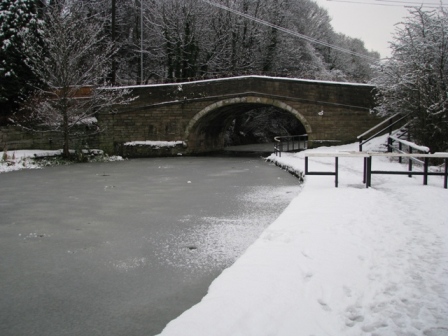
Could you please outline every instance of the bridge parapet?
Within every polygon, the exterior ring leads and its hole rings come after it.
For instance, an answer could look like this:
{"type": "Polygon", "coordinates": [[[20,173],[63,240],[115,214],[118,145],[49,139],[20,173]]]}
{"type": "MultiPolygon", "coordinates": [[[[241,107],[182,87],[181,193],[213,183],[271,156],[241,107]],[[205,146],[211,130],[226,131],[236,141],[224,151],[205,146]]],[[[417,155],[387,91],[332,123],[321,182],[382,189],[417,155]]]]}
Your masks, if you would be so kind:
{"type": "Polygon", "coordinates": [[[303,125],[311,140],[321,140],[336,139],[342,142],[356,141],[356,136],[361,132],[368,129],[379,121],[369,112],[374,103],[373,96],[374,87],[369,85],[255,76],[229,78],[183,83],[140,86],[129,87],[137,98],[130,105],[118,106],[116,114],[102,114],[99,121],[108,129],[101,137],[102,147],[112,153],[117,145],[130,141],[160,140],[167,141],[183,140],[188,144],[184,152],[192,154],[220,150],[224,145],[224,133],[236,115],[261,106],[274,106],[295,116],[303,125]]]}
{"type": "Polygon", "coordinates": [[[119,110],[128,110],[155,104],[177,104],[181,102],[208,99],[220,99],[252,94],[259,94],[272,97],[293,99],[322,104],[335,104],[361,108],[372,108],[374,103],[372,92],[374,86],[365,84],[322,81],[286,78],[255,76],[238,77],[179,83],[161,84],[137,86],[129,86],[134,95],[139,97],[132,104],[125,106],[119,110]]]}

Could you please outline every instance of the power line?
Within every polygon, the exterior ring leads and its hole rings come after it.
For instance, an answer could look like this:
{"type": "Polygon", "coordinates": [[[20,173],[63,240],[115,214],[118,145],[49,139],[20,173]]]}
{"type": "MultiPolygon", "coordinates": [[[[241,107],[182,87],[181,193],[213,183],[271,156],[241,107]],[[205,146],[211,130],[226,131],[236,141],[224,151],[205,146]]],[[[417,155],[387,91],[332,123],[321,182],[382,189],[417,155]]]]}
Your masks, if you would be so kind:
{"type": "Polygon", "coordinates": [[[390,7],[404,7],[403,5],[387,4],[373,3],[369,3],[357,1],[341,0],[327,0],[325,1],[332,2],[347,3],[365,5],[381,6],[390,7]]]}
{"type": "Polygon", "coordinates": [[[346,49],[339,46],[322,41],[312,38],[308,36],[277,25],[273,24],[269,22],[255,17],[220,4],[215,3],[207,0],[200,0],[210,5],[224,10],[258,23],[278,30],[283,32],[305,40],[311,43],[325,46],[339,51],[345,53],[355,56],[363,58],[373,62],[378,62],[378,59],[373,57],[346,49]]]}
{"type": "Polygon", "coordinates": [[[375,0],[373,1],[383,2],[387,2],[385,3],[380,3],[364,2],[360,1],[340,0],[326,0],[329,2],[333,2],[348,3],[364,5],[378,6],[395,7],[403,7],[407,8],[414,7],[438,8],[444,7],[442,8],[448,7],[448,5],[431,3],[426,4],[424,3],[419,3],[404,1],[393,1],[379,0],[375,0]],[[391,4],[393,3],[402,3],[400,4],[391,4]]]}
{"type": "Polygon", "coordinates": [[[420,5],[431,5],[440,6],[444,6],[446,5],[441,2],[439,3],[432,2],[434,3],[415,2],[410,1],[392,0],[375,0],[373,1],[382,2],[399,3],[413,4],[417,6],[420,5]]]}

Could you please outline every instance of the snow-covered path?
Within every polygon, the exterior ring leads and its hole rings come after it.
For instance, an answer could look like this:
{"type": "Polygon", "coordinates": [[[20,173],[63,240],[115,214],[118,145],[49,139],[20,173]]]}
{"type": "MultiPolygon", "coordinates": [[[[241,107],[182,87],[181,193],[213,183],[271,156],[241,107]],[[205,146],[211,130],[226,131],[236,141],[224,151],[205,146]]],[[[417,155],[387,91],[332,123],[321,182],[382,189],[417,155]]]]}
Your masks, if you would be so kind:
{"type": "MultiPolygon", "coordinates": [[[[340,188],[334,188],[334,177],[322,176],[307,176],[303,189],[284,212],[260,237],[233,266],[226,270],[212,284],[202,301],[175,320],[169,323],[161,335],[204,335],[284,336],[316,335],[416,335],[433,336],[448,335],[448,193],[439,177],[430,177],[428,186],[422,186],[422,177],[374,175],[371,188],[366,189],[362,181],[363,161],[359,158],[340,158],[340,188]]],[[[304,169],[304,152],[270,158],[300,170],[304,169]]],[[[312,170],[333,169],[334,160],[330,158],[311,158],[310,163],[312,170]]],[[[386,158],[374,158],[375,169],[395,170],[406,168],[386,158]]],[[[337,151],[356,150],[357,144],[317,149],[313,151],[337,151]]],[[[370,145],[372,149],[380,145],[380,139],[370,145]]]]}

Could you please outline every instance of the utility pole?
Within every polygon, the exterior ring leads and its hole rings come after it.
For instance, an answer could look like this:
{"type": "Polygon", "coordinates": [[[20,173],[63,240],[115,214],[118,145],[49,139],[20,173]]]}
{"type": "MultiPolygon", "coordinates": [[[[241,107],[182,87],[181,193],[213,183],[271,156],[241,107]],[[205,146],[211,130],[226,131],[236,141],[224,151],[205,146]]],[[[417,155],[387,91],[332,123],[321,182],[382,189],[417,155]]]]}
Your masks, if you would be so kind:
{"type": "MultiPolygon", "coordinates": [[[[111,37],[114,49],[115,49],[116,45],[116,0],[111,0],[112,2],[112,6],[111,17],[112,15],[111,22],[111,37]]],[[[116,84],[116,66],[115,53],[112,59],[111,80],[111,84],[114,85],[116,84]]]]}
{"type": "Polygon", "coordinates": [[[140,76],[141,80],[140,81],[142,86],[144,81],[143,74],[143,0],[140,0],[140,46],[141,50],[140,68],[140,76]]]}

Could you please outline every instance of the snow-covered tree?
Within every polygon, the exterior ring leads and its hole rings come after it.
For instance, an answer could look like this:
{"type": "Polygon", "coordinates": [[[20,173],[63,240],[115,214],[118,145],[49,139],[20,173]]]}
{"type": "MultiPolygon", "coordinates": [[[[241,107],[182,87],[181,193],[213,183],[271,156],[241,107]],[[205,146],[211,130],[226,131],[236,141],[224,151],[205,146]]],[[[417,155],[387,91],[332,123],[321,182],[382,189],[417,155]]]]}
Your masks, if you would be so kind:
{"type": "MultiPolygon", "coordinates": [[[[110,71],[107,78],[116,85],[138,83],[144,83],[152,79],[159,80],[179,80],[215,76],[225,76],[262,73],[307,78],[364,81],[369,75],[357,69],[367,69],[367,61],[339,56],[328,47],[319,46],[264,25],[237,14],[239,12],[327,43],[339,43],[330,23],[330,18],[326,10],[321,8],[312,0],[291,1],[287,0],[214,0],[213,3],[225,6],[230,10],[218,8],[200,0],[70,0],[0,0],[4,8],[14,3],[26,4],[36,3],[43,7],[55,5],[66,7],[68,3],[82,7],[77,17],[88,22],[96,22],[100,30],[91,37],[101,38],[100,46],[106,41],[113,41],[116,49],[114,66],[110,71]],[[143,58],[143,78],[141,78],[141,62],[143,58]]],[[[355,43],[342,46],[351,49],[359,47],[355,43]]],[[[21,43],[17,50],[23,50],[21,43]]],[[[7,14],[11,16],[12,11],[8,10],[7,14]]],[[[30,76],[18,76],[25,79],[30,76]]],[[[75,11],[70,11],[72,17],[75,11]]],[[[27,15],[20,19],[25,20],[27,15]]]]}
{"type": "Polygon", "coordinates": [[[414,9],[410,11],[410,15],[397,29],[391,44],[392,57],[378,67],[379,75],[374,81],[378,89],[378,112],[383,115],[400,112],[409,113],[412,121],[410,128],[414,140],[430,147],[432,151],[441,151],[448,150],[448,32],[448,14],[442,9],[435,11],[424,11],[420,9],[414,9]]]}
{"type": "Polygon", "coordinates": [[[80,131],[80,127],[84,125],[91,125],[90,130],[96,132],[101,131],[95,126],[95,117],[97,113],[111,108],[114,104],[127,103],[126,91],[107,87],[106,79],[110,73],[112,56],[115,52],[112,41],[105,36],[101,21],[95,16],[88,16],[82,2],[60,0],[54,5],[50,5],[45,10],[40,44],[29,39],[24,45],[23,55],[26,63],[42,84],[24,104],[21,112],[15,116],[14,121],[21,126],[31,130],[58,132],[64,137],[64,155],[69,156],[69,142],[77,137],[85,134],[85,130],[80,131]]]}
{"type": "MultiPolygon", "coordinates": [[[[325,59],[331,71],[339,72],[344,79],[348,81],[366,83],[372,79],[374,72],[372,68],[372,62],[351,54],[340,52],[336,50],[329,50],[326,55],[325,59]]],[[[364,45],[363,41],[359,39],[350,37],[343,34],[334,34],[333,43],[334,44],[358,54],[363,54],[379,61],[380,57],[379,53],[367,50],[364,45]]]]}
{"type": "MultiPolygon", "coordinates": [[[[116,55],[116,84],[144,83],[152,79],[178,80],[214,76],[225,76],[256,73],[271,73],[310,78],[356,80],[366,81],[350,74],[345,76],[345,69],[353,69],[350,63],[343,69],[339,69],[341,62],[332,63],[328,47],[311,44],[237,14],[237,12],[280,26],[328,43],[334,43],[336,35],[333,31],[328,13],[311,0],[303,0],[296,2],[288,0],[214,0],[213,3],[231,10],[219,8],[201,0],[94,0],[79,0],[89,7],[89,13],[93,13],[104,22],[103,28],[119,49],[116,55]],[[141,78],[141,59],[143,59],[143,78],[141,78]],[[143,32],[141,23],[143,17],[143,32]]],[[[367,61],[355,60],[367,69],[367,61]]]]}
{"type": "Polygon", "coordinates": [[[199,21],[199,17],[198,13],[199,7],[196,0],[179,1],[177,0],[164,0],[160,9],[164,49],[166,61],[167,78],[183,78],[196,77],[198,74],[200,47],[199,46],[200,32],[198,31],[199,21]]]}
{"type": "Polygon", "coordinates": [[[26,95],[29,83],[36,83],[36,79],[23,59],[22,51],[25,41],[33,40],[38,43],[39,37],[39,28],[44,23],[39,18],[39,10],[42,6],[41,0],[0,0],[0,106],[1,114],[0,119],[11,113],[14,107],[16,107],[21,98],[26,95]]]}

